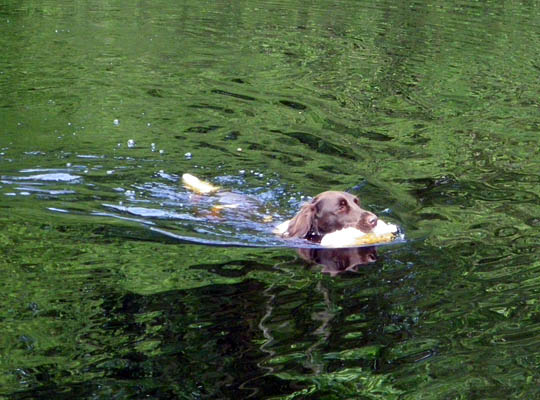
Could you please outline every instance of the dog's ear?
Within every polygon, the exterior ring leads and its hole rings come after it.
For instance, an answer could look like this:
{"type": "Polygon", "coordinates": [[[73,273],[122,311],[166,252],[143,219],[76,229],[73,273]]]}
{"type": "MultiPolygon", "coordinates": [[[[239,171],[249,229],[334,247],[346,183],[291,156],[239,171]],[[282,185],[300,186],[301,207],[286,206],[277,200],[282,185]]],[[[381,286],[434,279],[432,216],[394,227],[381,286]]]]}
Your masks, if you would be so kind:
{"type": "Polygon", "coordinates": [[[313,204],[305,204],[293,219],[289,223],[285,236],[289,237],[293,237],[304,238],[310,233],[318,233],[316,225],[315,215],[316,213],[316,206],[313,204]]]}

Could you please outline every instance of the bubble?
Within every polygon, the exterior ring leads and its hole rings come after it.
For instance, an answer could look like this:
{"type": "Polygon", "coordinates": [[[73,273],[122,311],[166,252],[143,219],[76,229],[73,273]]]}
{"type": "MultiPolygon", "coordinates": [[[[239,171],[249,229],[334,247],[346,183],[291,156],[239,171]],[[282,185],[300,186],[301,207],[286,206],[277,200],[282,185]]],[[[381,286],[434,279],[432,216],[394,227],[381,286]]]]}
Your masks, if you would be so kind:
{"type": "Polygon", "coordinates": [[[240,148],[237,148],[238,153],[239,152],[242,152],[242,148],[238,147],[240,148]]]}
{"type": "Polygon", "coordinates": [[[118,119],[114,119],[113,122],[113,123],[115,126],[119,126],[120,122],[118,119]]]}
{"type": "Polygon", "coordinates": [[[192,153],[188,152],[184,154],[184,157],[187,159],[191,159],[192,157],[192,153]]]}
{"type": "Polygon", "coordinates": [[[164,154],[166,152],[162,149],[160,150],[159,151],[160,154],[164,154]]]}
{"type": "Polygon", "coordinates": [[[156,147],[155,143],[151,143],[151,151],[154,152],[156,151],[156,147]]]}
{"type": "Polygon", "coordinates": [[[136,145],[135,141],[133,139],[129,139],[127,142],[128,149],[129,148],[134,148],[136,145]]]}

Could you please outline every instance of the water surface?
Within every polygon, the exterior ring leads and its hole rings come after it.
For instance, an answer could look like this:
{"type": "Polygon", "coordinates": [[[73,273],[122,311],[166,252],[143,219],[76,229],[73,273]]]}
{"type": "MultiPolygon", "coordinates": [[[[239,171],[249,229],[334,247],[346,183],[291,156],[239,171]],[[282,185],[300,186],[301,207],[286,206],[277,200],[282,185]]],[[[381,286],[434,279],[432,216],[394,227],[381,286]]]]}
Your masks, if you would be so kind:
{"type": "Polygon", "coordinates": [[[0,270],[3,294],[0,300],[0,395],[12,398],[142,398],[482,399],[535,398],[539,396],[539,316],[540,172],[539,138],[540,46],[537,2],[327,2],[67,2],[6,0],[0,3],[0,270]],[[358,194],[365,207],[404,228],[407,243],[338,253],[282,248],[262,217],[271,217],[273,222],[292,216],[304,200],[330,188],[358,194]],[[220,218],[211,215],[212,200],[193,197],[178,181],[186,171],[259,203],[256,213],[228,213],[220,218]],[[199,242],[210,240],[263,245],[269,248],[216,247],[178,242],[150,228],[165,229],[199,242]]]}

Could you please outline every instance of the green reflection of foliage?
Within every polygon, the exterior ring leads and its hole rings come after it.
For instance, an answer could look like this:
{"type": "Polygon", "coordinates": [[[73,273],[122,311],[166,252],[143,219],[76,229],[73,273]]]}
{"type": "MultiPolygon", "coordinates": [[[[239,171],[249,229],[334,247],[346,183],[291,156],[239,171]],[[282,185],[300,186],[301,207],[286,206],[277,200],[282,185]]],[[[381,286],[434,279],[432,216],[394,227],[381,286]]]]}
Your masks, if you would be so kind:
{"type": "MultiPolygon", "coordinates": [[[[389,207],[411,235],[425,239],[381,261],[385,285],[377,281],[378,270],[362,277],[371,283],[354,293],[376,305],[379,294],[393,321],[380,322],[386,341],[383,352],[379,342],[318,354],[319,374],[278,370],[277,378],[307,387],[283,398],[538,398],[539,245],[538,112],[540,53],[537,24],[537,2],[339,2],[169,2],[67,2],[3,1],[0,25],[1,177],[29,168],[57,168],[71,162],[89,166],[88,186],[78,186],[76,195],[57,198],[3,196],[14,189],[1,182],[0,297],[0,395],[39,388],[60,388],[88,382],[105,385],[103,395],[137,396],[123,380],[99,381],[136,365],[149,376],[163,372],[162,358],[169,351],[192,356],[192,366],[173,359],[161,382],[146,376],[137,381],[150,391],[166,385],[174,394],[199,393],[199,371],[211,387],[220,368],[236,373],[235,355],[222,353],[213,320],[204,312],[210,305],[203,288],[239,287],[246,282],[257,282],[257,288],[283,288],[307,296],[322,276],[302,268],[292,254],[165,244],[138,233],[133,227],[84,216],[121,197],[113,189],[152,181],[160,168],[173,175],[197,169],[209,178],[254,168],[274,172],[280,181],[310,196],[327,188],[350,189],[361,183],[366,205],[378,211],[389,207]],[[393,369],[380,375],[358,366],[326,372],[329,359],[346,362],[383,358],[393,369]],[[186,316],[178,316],[166,301],[169,292],[186,307],[186,316]],[[68,207],[74,215],[53,217],[46,209],[50,204],[68,207]],[[136,315],[122,312],[124,300],[134,298],[136,315]],[[181,332],[188,341],[179,351],[174,341],[181,332]],[[76,155],[94,154],[98,159],[81,161],[76,155]],[[155,142],[165,153],[151,153],[150,144],[155,142]],[[127,150],[126,140],[134,138],[139,146],[127,150]],[[413,332],[413,339],[398,336],[404,330],[413,332]],[[104,171],[120,167],[120,173],[109,176],[104,171]],[[35,157],[24,153],[38,150],[45,154],[35,157]],[[128,356],[146,357],[138,364],[128,356]]],[[[261,316],[257,309],[239,330],[250,332],[246,342],[264,346],[256,324],[261,316]]],[[[260,365],[274,367],[307,357],[302,353],[281,352],[260,365]]],[[[349,341],[360,341],[369,333],[362,324],[343,335],[349,341]]],[[[332,311],[338,317],[342,301],[335,301],[332,311]]],[[[261,183],[253,178],[246,187],[254,188],[261,183]]],[[[296,338],[293,331],[284,329],[283,336],[296,338]]],[[[333,291],[346,293],[337,283],[333,291]]]]}
{"type": "Polygon", "coordinates": [[[324,373],[312,376],[288,374],[289,373],[277,373],[280,378],[291,381],[300,382],[307,384],[306,388],[293,393],[287,396],[279,397],[281,399],[296,399],[300,398],[327,399],[347,398],[347,397],[359,399],[398,399],[403,392],[394,388],[389,383],[387,377],[374,375],[359,368],[347,368],[331,373],[324,373]]]}

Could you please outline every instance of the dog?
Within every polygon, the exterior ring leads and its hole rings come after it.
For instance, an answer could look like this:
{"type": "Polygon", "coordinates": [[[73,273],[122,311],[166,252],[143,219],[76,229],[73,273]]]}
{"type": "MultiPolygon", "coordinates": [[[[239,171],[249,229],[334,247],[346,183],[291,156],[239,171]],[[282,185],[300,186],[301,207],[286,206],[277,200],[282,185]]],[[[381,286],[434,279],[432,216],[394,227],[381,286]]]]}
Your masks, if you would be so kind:
{"type": "MultiPolygon", "coordinates": [[[[360,234],[374,233],[381,230],[384,235],[386,229],[395,229],[395,225],[389,225],[379,220],[377,216],[361,207],[358,197],[346,192],[336,191],[325,191],[314,197],[312,201],[302,206],[301,210],[291,219],[280,224],[274,229],[274,233],[284,238],[297,238],[320,244],[325,235],[338,231],[352,237],[347,239],[353,239],[360,234]],[[349,228],[358,233],[344,232],[349,228]]],[[[211,209],[211,215],[216,218],[222,218],[222,211],[229,209],[235,209],[234,214],[238,217],[244,216],[251,220],[255,210],[262,208],[250,196],[223,191],[218,187],[201,180],[190,174],[183,174],[182,180],[185,187],[199,195],[213,195],[209,197],[218,200],[218,204],[214,204],[211,209]]],[[[272,218],[268,215],[262,215],[263,222],[271,222],[272,218]]],[[[344,239],[341,237],[333,240],[341,245],[344,239]]],[[[355,244],[354,240],[348,240],[348,244],[355,244]]],[[[331,245],[328,247],[340,247],[331,245]]]]}
{"type": "Polygon", "coordinates": [[[282,237],[287,238],[298,238],[305,239],[312,242],[320,243],[324,235],[346,228],[355,228],[365,233],[370,233],[377,225],[378,217],[374,214],[361,208],[359,200],[356,196],[346,192],[336,191],[326,191],[313,198],[311,202],[303,205],[300,211],[290,220],[280,225],[277,230],[282,237]]]}

